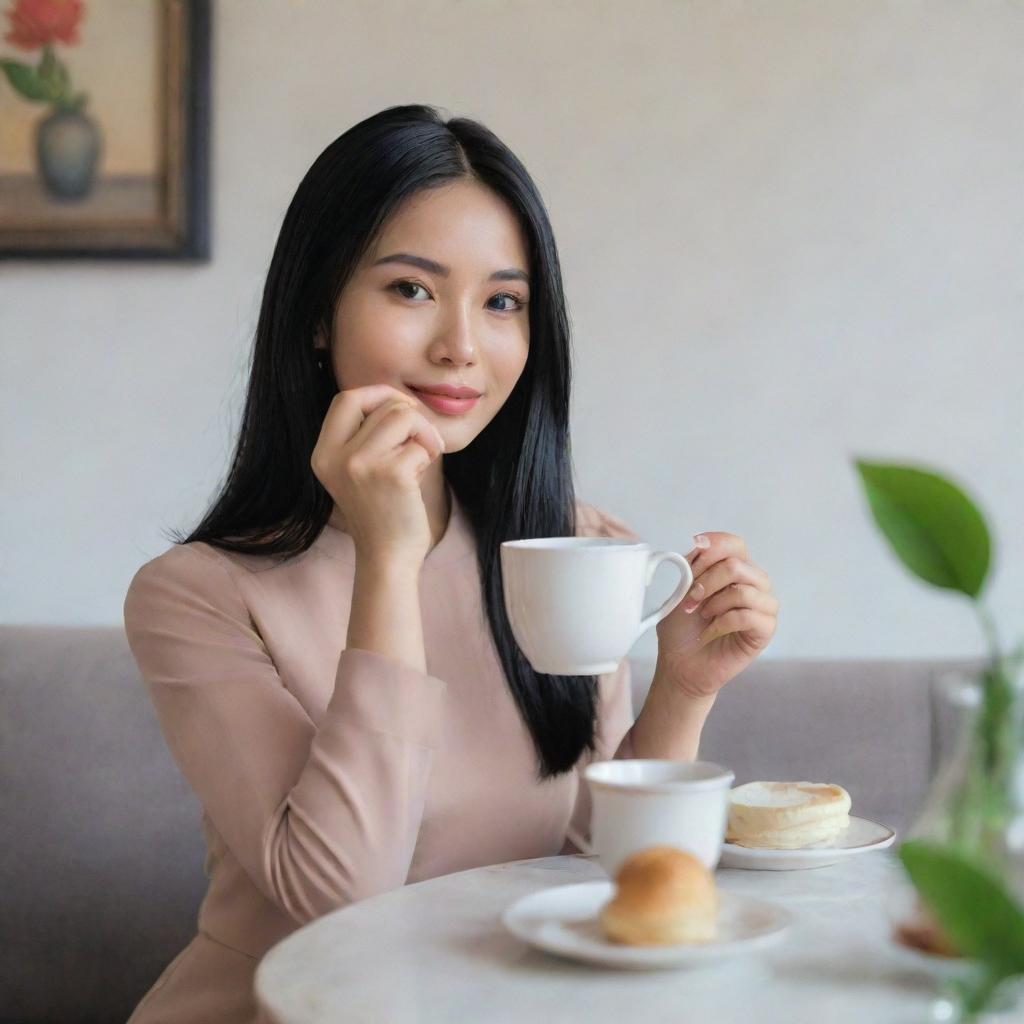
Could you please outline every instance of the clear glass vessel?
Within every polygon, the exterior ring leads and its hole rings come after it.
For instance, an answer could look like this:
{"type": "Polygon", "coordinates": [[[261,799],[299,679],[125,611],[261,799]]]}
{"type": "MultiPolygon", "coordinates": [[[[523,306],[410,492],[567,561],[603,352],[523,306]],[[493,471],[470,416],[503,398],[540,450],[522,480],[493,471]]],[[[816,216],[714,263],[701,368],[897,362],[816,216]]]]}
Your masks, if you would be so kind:
{"type": "MultiPolygon", "coordinates": [[[[1018,902],[1024,904],[1024,707],[1018,672],[993,682],[990,668],[975,673],[956,671],[943,673],[936,681],[936,726],[940,739],[940,762],[920,811],[900,842],[918,838],[961,850],[998,876],[1018,902]]],[[[904,958],[932,974],[939,988],[931,1009],[932,1021],[980,1023],[1024,1020],[1024,975],[1007,979],[990,994],[981,1012],[974,1012],[966,995],[984,975],[983,965],[959,955],[904,873],[896,891],[888,895],[891,937],[904,958]]]]}

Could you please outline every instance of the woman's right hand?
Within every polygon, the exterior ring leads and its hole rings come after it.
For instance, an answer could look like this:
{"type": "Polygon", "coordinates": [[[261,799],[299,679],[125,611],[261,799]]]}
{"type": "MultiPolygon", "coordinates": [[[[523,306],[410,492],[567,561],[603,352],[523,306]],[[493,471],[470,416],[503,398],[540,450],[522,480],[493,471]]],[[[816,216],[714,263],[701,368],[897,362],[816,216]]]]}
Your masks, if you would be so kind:
{"type": "Polygon", "coordinates": [[[428,466],[444,452],[442,436],[419,409],[416,399],[389,385],[371,385],[341,391],[333,398],[311,457],[311,468],[343,514],[346,530],[353,538],[358,558],[373,562],[390,561],[413,562],[418,569],[431,547],[432,534],[421,490],[421,479],[428,466]]]}

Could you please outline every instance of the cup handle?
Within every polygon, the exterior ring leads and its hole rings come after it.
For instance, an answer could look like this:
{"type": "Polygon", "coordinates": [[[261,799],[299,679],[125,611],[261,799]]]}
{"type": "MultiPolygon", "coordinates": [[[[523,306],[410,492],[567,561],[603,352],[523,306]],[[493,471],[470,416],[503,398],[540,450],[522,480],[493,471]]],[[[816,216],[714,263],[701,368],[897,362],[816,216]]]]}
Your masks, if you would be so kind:
{"type": "Polygon", "coordinates": [[[670,596],[656,609],[641,621],[636,639],[667,616],[681,601],[693,583],[692,568],[684,556],[678,552],[657,550],[649,553],[646,577],[646,587],[650,586],[657,568],[663,561],[671,561],[679,567],[681,578],[679,583],[670,596]]]}
{"type": "Polygon", "coordinates": [[[596,855],[596,851],[591,843],[586,840],[579,832],[570,825],[567,829],[567,836],[584,855],[591,856],[596,855]]]}

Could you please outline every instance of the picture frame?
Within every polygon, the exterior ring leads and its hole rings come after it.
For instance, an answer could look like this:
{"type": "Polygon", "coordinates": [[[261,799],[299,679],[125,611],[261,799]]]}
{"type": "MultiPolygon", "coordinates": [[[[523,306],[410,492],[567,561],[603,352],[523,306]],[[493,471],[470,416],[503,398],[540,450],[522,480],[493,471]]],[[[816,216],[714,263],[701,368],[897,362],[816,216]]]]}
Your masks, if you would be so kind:
{"type": "Polygon", "coordinates": [[[15,0],[8,14],[11,30],[0,44],[0,118],[9,110],[22,120],[19,132],[7,132],[0,150],[0,259],[123,259],[209,261],[211,252],[209,214],[211,0],[81,0],[79,24],[67,24],[63,39],[48,38],[50,23],[38,29],[31,19],[38,8],[27,7],[21,25],[16,21],[20,0],[15,0]],[[63,41],[68,49],[94,47],[74,72],[56,55],[63,41]],[[89,82],[76,80],[81,68],[92,69],[97,100],[71,87],[89,89],[89,82]],[[117,80],[126,64],[135,71],[117,80]],[[31,127],[26,121],[28,107],[34,108],[31,127]],[[36,65],[24,63],[25,57],[39,57],[36,65]],[[96,109],[105,94],[108,109],[96,109]],[[40,102],[50,108],[39,116],[40,102]]]}

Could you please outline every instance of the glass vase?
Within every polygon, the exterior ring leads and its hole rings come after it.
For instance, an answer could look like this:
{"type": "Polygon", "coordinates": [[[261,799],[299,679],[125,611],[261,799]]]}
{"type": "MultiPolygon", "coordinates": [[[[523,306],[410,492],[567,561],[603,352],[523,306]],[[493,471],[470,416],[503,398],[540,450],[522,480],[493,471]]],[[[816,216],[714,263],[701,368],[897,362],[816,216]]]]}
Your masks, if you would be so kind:
{"type": "MultiPolygon", "coordinates": [[[[936,680],[937,726],[946,739],[940,746],[941,758],[922,807],[901,841],[924,840],[957,850],[998,877],[1018,902],[1024,902],[1024,698],[1021,694],[1019,672],[992,663],[975,672],[959,670],[940,674],[936,680]]],[[[931,912],[923,904],[907,877],[890,903],[891,938],[939,981],[939,990],[931,1008],[933,1022],[1008,1022],[1024,1018],[1024,976],[1010,978],[988,991],[979,1008],[970,993],[980,991],[985,967],[960,955],[931,912]]]]}

